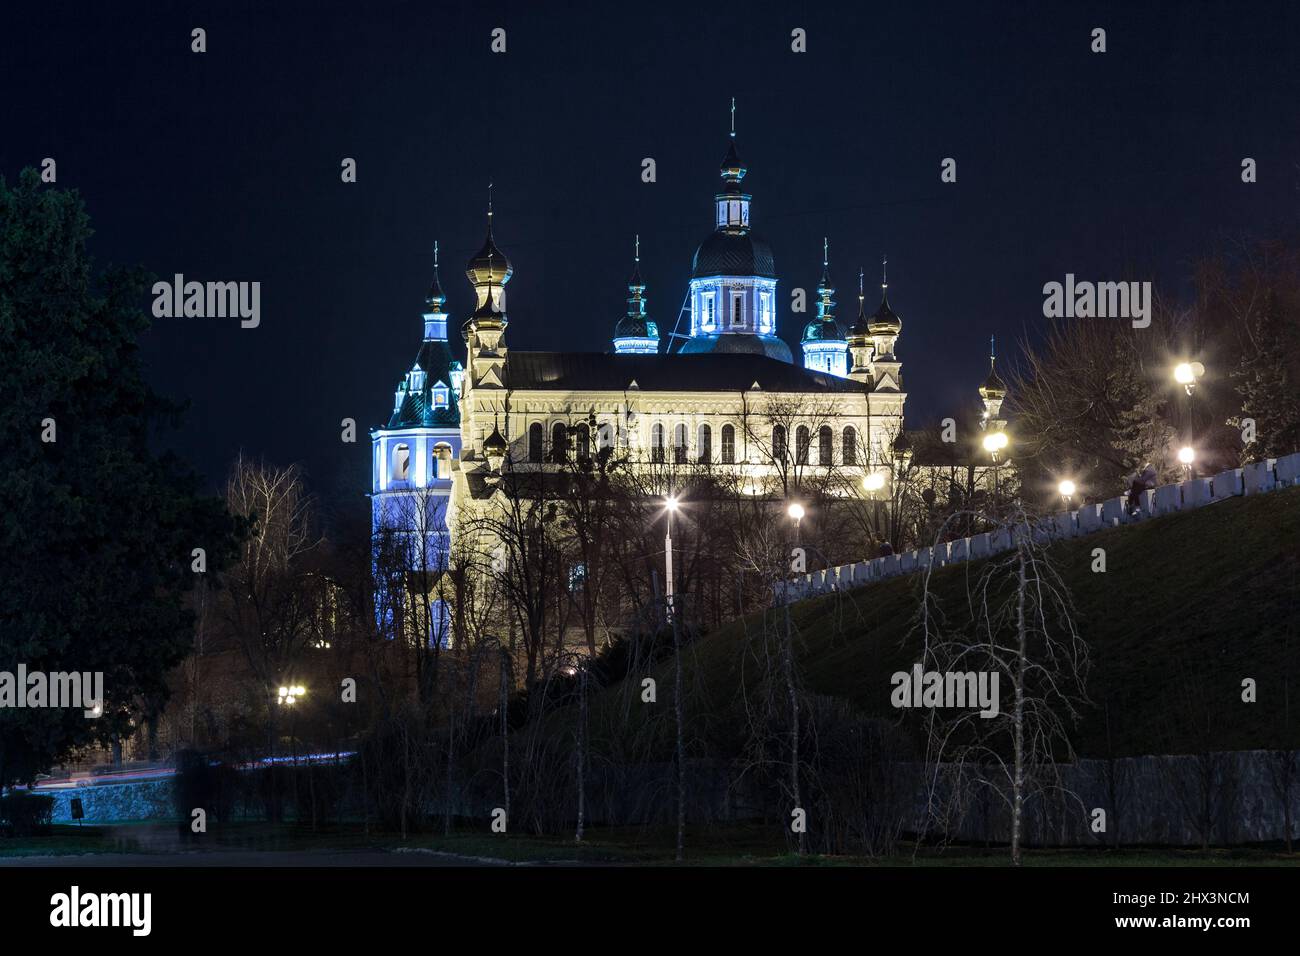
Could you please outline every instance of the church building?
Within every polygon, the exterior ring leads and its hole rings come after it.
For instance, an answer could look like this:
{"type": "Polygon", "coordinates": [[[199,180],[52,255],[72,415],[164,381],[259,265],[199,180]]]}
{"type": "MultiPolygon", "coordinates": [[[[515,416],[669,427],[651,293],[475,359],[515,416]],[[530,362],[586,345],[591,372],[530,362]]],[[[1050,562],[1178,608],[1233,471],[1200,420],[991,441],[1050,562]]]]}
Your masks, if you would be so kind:
{"type": "MultiPolygon", "coordinates": [[[[525,352],[509,348],[510,313],[505,301],[514,266],[497,244],[490,207],[484,245],[465,267],[477,306],[459,328],[466,353],[463,367],[454,357],[447,337],[450,323],[436,263],[423,314],[423,343],[412,367],[397,385],[388,424],[371,432],[373,527],[405,537],[410,553],[431,570],[443,566],[457,530],[495,506],[503,470],[546,472],[561,468],[566,455],[586,456],[607,445],[633,467],[671,471],[674,466],[718,469],[741,477],[748,492],[759,495],[779,493],[790,462],[800,468],[849,471],[862,477],[888,465],[902,431],[906,394],[898,348],[904,325],[890,304],[884,280],[878,306],[869,314],[860,274],[856,314],[846,322],[836,317],[828,247],[824,244],[816,313],[800,335],[801,363],[778,333],[778,276],[771,246],[752,229],[751,196],[742,186],[748,169],[739,155],[733,130],[720,170],[721,185],[713,200],[712,230],[696,249],[689,271],[689,331],[666,341],[651,313],[637,249],[627,286],[626,313],[616,322],[608,351],[525,352]]],[[[993,374],[981,394],[994,428],[1004,389],[993,374]]],[[[517,314],[527,322],[527,302],[517,314]]]]}

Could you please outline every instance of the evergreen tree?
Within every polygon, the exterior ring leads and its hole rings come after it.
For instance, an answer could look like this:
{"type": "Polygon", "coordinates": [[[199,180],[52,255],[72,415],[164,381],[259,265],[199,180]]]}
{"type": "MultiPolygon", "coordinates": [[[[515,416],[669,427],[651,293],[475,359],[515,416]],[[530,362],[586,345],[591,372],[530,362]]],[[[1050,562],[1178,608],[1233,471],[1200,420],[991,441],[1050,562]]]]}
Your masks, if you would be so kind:
{"type": "Polygon", "coordinates": [[[1296,366],[1300,358],[1300,343],[1293,327],[1283,320],[1272,289],[1265,291],[1263,303],[1250,319],[1250,339],[1254,348],[1246,348],[1232,374],[1234,388],[1241,400],[1241,412],[1227,420],[1230,425],[1244,430],[1246,418],[1254,421],[1255,441],[1243,444],[1242,461],[1281,456],[1300,450],[1300,378],[1296,374],[1296,366]]]}
{"type": "Polygon", "coordinates": [[[0,785],[31,779],[76,747],[127,736],[141,715],[166,698],[166,675],[191,646],[192,620],[184,595],[198,580],[193,549],[204,548],[208,575],[228,561],[241,530],[217,498],[200,495],[198,478],[171,455],[151,452],[149,439],[159,425],[175,424],[179,410],[154,395],[143,380],[136,340],[149,323],[142,309],[148,278],[137,269],[94,274],[84,246],[91,232],[81,198],[74,192],[43,187],[35,170],[26,170],[13,188],[0,179],[0,671],[103,672],[103,717],[86,718],[81,707],[63,709],[0,707],[0,785]]]}

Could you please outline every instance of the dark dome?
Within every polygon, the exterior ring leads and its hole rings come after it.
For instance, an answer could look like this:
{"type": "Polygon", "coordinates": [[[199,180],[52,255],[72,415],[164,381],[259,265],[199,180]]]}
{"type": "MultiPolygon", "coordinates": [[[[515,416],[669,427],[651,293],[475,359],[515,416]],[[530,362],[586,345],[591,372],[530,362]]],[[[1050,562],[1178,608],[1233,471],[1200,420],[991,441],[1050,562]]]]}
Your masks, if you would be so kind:
{"type": "Polygon", "coordinates": [[[658,325],[654,321],[645,318],[625,315],[616,323],[615,338],[659,338],[658,325]]]}
{"type": "Polygon", "coordinates": [[[498,286],[504,286],[514,272],[508,259],[495,245],[491,231],[489,231],[487,238],[481,250],[467,263],[466,274],[472,284],[476,286],[491,284],[498,286]]]}
{"type": "Polygon", "coordinates": [[[785,342],[776,336],[747,333],[718,333],[692,337],[685,342],[680,351],[683,354],[711,353],[718,354],[753,354],[762,355],[788,363],[793,363],[793,356],[789,347],[785,342]]]}
{"type": "Polygon", "coordinates": [[[693,261],[691,277],[698,278],[716,276],[754,276],[776,279],[773,253],[767,242],[751,233],[735,233],[721,230],[713,233],[703,241],[697,250],[693,261]]]}
{"type": "Polygon", "coordinates": [[[900,334],[902,325],[900,317],[891,310],[886,296],[884,296],[880,306],[872,317],[870,324],[870,331],[874,334],[883,334],[896,335],[900,334]]]}
{"type": "Polygon", "coordinates": [[[991,366],[990,374],[980,389],[980,393],[986,397],[996,395],[1000,397],[1005,396],[1006,392],[1006,387],[1004,383],[991,366]]]}
{"type": "Polygon", "coordinates": [[[833,319],[827,320],[820,318],[813,318],[805,327],[802,338],[803,342],[820,341],[843,342],[845,337],[839,323],[833,319]]]}

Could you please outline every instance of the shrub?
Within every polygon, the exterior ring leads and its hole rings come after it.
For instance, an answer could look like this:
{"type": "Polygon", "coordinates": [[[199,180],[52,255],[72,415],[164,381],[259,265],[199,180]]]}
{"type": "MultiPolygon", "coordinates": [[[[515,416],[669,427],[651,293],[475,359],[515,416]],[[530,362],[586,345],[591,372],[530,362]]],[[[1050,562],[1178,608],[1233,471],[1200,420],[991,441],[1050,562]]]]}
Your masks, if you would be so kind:
{"type": "Polygon", "coordinates": [[[54,800],[51,796],[35,794],[25,791],[14,791],[8,795],[0,798],[0,831],[7,836],[22,836],[45,835],[50,834],[54,800]]]}

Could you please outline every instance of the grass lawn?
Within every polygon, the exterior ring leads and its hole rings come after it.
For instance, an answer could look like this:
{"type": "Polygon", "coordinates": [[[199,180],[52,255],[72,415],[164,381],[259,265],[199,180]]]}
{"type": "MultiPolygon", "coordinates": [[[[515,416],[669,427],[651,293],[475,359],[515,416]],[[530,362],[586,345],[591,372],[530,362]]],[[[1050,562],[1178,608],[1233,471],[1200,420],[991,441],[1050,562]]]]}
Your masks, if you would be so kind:
{"type": "MultiPolygon", "coordinates": [[[[263,851],[339,851],[384,850],[395,852],[431,851],[520,863],[611,865],[674,865],[674,831],[670,828],[593,828],[579,845],[570,836],[548,837],[467,832],[414,834],[404,841],[396,834],[367,833],[359,823],[312,830],[306,826],[236,823],[215,827],[204,844],[184,848],[174,840],[175,826],[148,824],[102,827],[56,826],[49,837],[0,839],[0,858],[116,853],[246,850],[263,851]]],[[[738,867],[769,866],[997,867],[1009,865],[1007,849],[955,846],[941,850],[924,846],[913,858],[913,848],[905,843],[896,856],[883,859],[792,854],[770,828],[754,824],[687,830],[685,865],[738,867]]],[[[1025,865],[1039,867],[1211,867],[1300,865],[1300,853],[1286,854],[1281,847],[1254,847],[1200,851],[1162,848],[1027,850],[1025,865]]]]}
{"type": "MultiPolygon", "coordinates": [[[[1230,499],[1197,509],[1050,545],[1049,554],[1073,594],[1078,628],[1092,655],[1087,690],[1092,703],[1073,735],[1077,753],[1085,757],[1300,747],[1300,715],[1286,704],[1300,693],[1300,487],[1268,494],[1230,499]],[[1257,701],[1242,702],[1242,681],[1249,677],[1257,683],[1257,701]],[[1092,571],[1095,548],[1105,549],[1106,572],[1092,571]]],[[[900,713],[890,706],[891,674],[908,670],[918,658],[919,639],[912,631],[922,575],[912,575],[795,603],[791,608],[799,670],[806,692],[848,700],[866,714],[897,721],[900,713]]],[[[754,658],[745,649],[763,629],[781,626],[783,615],[780,609],[735,622],[703,637],[690,648],[684,669],[695,730],[720,739],[742,724],[741,687],[756,680],[754,658]]],[[[936,570],[931,585],[950,623],[970,618],[967,588],[973,588],[983,562],[972,562],[936,570]]],[[[593,701],[593,727],[624,734],[617,684],[593,701]]],[[[660,686],[672,686],[672,664],[664,661],[654,672],[660,686]]],[[[668,757],[666,732],[658,756],[668,757]]]]}

